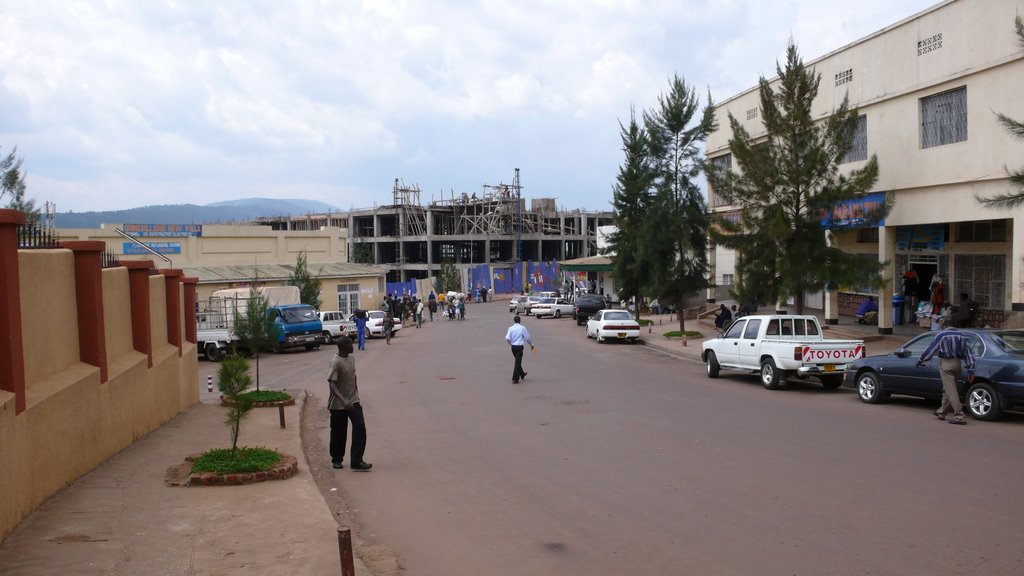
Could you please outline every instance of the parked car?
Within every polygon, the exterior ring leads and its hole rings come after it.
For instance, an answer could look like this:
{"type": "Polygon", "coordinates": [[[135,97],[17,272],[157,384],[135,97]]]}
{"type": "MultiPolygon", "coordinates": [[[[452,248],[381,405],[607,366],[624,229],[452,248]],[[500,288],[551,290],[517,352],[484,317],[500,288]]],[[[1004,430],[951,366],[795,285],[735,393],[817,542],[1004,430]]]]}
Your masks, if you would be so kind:
{"type": "Polygon", "coordinates": [[[323,337],[325,342],[329,343],[341,336],[347,336],[354,339],[357,335],[355,322],[346,318],[346,314],[339,311],[321,311],[319,314],[323,328],[323,337]]]}
{"type": "Polygon", "coordinates": [[[629,311],[617,309],[606,309],[595,312],[586,323],[586,334],[588,338],[595,338],[600,343],[608,339],[627,340],[633,343],[638,342],[640,337],[640,326],[629,311]]]}
{"type": "Polygon", "coordinates": [[[541,296],[526,296],[524,300],[520,300],[516,305],[515,312],[518,314],[523,314],[530,315],[532,306],[543,299],[541,296]]]}
{"type": "MultiPolygon", "coordinates": [[[[367,336],[372,337],[376,336],[380,337],[384,336],[383,321],[385,317],[385,312],[380,310],[371,310],[367,312],[368,317],[366,326],[367,330],[367,336]]],[[[401,319],[394,316],[394,326],[392,334],[394,337],[402,328],[401,319]]],[[[355,321],[354,314],[348,319],[353,322],[355,321]]]]}
{"type": "Polygon", "coordinates": [[[531,309],[531,313],[538,318],[548,316],[552,316],[555,318],[559,318],[564,315],[571,315],[574,310],[574,305],[566,300],[559,298],[545,298],[540,302],[534,304],[531,309]]]}
{"type": "MultiPolygon", "coordinates": [[[[981,420],[996,420],[1008,409],[1024,409],[1024,330],[1000,330],[960,329],[971,342],[976,361],[974,382],[968,386],[966,379],[959,384],[966,410],[975,418],[981,420]]],[[[868,404],[880,403],[895,394],[938,400],[943,395],[937,356],[918,369],[916,364],[922,353],[940,332],[932,331],[917,336],[890,354],[868,357],[853,362],[848,368],[844,386],[855,388],[861,401],[868,404]]]]}
{"type": "Polygon", "coordinates": [[[585,294],[577,297],[574,306],[573,317],[576,321],[578,326],[584,325],[590,317],[598,311],[607,308],[608,304],[604,297],[598,294],[585,294]]]}
{"type": "Polygon", "coordinates": [[[510,301],[509,305],[510,313],[515,313],[517,308],[517,304],[521,301],[526,300],[527,296],[523,295],[518,296],[514,296],[510,301]]]}
{"type": "Polygon", "coordinates": [[[744,317],[733,322],[722,336],[703,341],[701,359],[707,363],[708,378],[717,378],[721,369],[760,373],[762,385],[768,389],[776,389],[785,384],[789,375],[816,377],[825,388],[834,389],[841,386],[849,363],[863,356],[865,348],[862,340],[825,339],[816,317],[812,315],[758,315],[744,317]]]}

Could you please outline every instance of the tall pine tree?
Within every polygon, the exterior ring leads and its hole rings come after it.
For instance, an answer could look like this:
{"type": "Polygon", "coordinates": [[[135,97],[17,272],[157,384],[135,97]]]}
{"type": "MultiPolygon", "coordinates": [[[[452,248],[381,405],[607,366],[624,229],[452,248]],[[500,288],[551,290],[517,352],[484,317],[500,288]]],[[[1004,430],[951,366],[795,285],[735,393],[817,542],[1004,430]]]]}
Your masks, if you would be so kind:
{"type": "Polygon", "coordinates": [[[613,192],[613,212],[616,229],[610,236],[607,252],[615,254],[613,261],[613,272],[619,296],[624,300],[644,296],[644,290],[649,280],[648,267],[642,257],[645,227],[644,221],[651,202],[651,184],[653,176],[649,153],[649,142],[646,131],[637,123],[635,114],[632,110],[629,125],[619,127],[625,159],[619,170],[613,192]]]}
{"type": "Polygon", "coordinates": [[[309,271],[306,253],[302,250],[297,257],[294,271],[289,280],[289,285],[298,287],[300,291],[300,302],[310,305],[319,310],[322,304],[320,296],[321,292],[321,283],[319,279],[311,275],[309,271]]]}
{"type": "Polygon", "coordinates": [[[772,303],[794,297],[798,314],[803,312],[805,294],[831,286],[879,282],[881,265],[866,265],[864,259],[828,244],[821,218],[836,204],[870,191],[878,177],[878,163],[875,154],[860,168],[840,173],[839,164],[852,147],[858,114],[845,97],[840,106],[824,121],[816,122],[812,115],[812,105],[817,95],[821,76],[805,67],[795,45],[789,43],[785,66],[777,65],[779,80],[776,89],[763,76],[759,83],[760,108],[767,135],[767,141],[756,143],[735,117],[729,115],[733,136],[729,143],[732,156],[742,172],[734,174],[710,167],[708,176],[717,194],[731,204],[740,206],[740,222],[719,221],[713,236],[716,241],[738,251],[741,289],[746,294],[755,293],[772,303]]]}

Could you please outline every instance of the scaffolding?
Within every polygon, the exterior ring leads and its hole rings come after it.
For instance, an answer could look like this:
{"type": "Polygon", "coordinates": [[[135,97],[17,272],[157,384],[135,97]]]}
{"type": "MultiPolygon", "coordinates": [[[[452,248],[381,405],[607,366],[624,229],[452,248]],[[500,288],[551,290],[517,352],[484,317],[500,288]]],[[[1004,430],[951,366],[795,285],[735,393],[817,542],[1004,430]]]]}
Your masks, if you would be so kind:
{"type": "Polygon", "coordinates": [[[396,177],[393,190],[393,198],[394,206],[401,209],[399,229],[399,236],[426,236],[426,219],[425,214],[420,204],[421,191],[418,185],[406,186],[396,177]]]}

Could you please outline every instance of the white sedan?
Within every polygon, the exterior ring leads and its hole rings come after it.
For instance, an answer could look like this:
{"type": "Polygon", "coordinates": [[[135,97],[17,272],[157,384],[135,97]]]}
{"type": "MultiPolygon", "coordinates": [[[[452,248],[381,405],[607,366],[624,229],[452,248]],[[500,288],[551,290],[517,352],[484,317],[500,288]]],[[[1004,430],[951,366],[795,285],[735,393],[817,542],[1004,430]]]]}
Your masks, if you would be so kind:
{"type": "Polygon", "coordinates": [[[520,301],[525,301],[528,297],[524,295],[519,296],[514,296],[510,301],[509,305],[510,313],[515,313],[517,306],[520,301]]]}
{"type": "Polygon", "coordinates": [[[571,316],[574,310],[574,305],[563,299],[559,298],[545,298],[534,304],[530,309],[531,313],[538,318],[546,316],[552,316],[555,318],[559,318],[564,315],[571,316]]]}
{"type": "Polygon", "coordinates": [[[586,334],[588,338],[596,338],[599,343],[609,339],[628,340],[634,343],[638,342],[640,337],[640,325],[627,310],[603,309],[592,315],[586,323],[586,334]]]}
{"type": "MultiPolygon", "coordinates": [[[[372,337],[377,336],[384,337],[383,321],[385,317],[385,312],[378,310],[371,310],[367,312],[368,317],[366,326],[367,330],[367,336],[372,337]]],[[[401,318],[394,317],[393,337],[402,329],[401,318]]],[[[349,319],[354,322],[355,318],[353,314],[349,319]]]]}

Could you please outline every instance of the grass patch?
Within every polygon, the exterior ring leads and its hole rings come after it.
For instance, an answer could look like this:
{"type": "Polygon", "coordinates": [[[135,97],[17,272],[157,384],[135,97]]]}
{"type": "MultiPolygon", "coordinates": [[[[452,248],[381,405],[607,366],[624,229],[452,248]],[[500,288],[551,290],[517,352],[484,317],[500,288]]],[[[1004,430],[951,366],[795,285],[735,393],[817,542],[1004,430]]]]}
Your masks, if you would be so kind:
{"type": "Polygon", "coordinates": [[[638,319],[637,321],[639,325],[644,326],[654,325],[653,324],[653,320],[649,319],[638,319]]]}
{"type": "Polygon", "coordinates": [[[217,474],[246,473],[266,471],[277,465],[281,458],[280,454],[273,450],[262,448],[251,448],[243,447],[238,449],[232,461],[230,449],[219,449],[209,450],[193,461],[192,473],[209,472],[217,474]]]}
{"type": "Polygon", "coordinates": [[[678,330],[673,331],[669,331],[664,333],[665,338],[679,338],[684,336],[684,335],[688,338],[702,338],[704,337],[702,333],[697,331],[688,331],[682,332],[678,330]]]}
{"type": "Polygon", "coordinates": [[[251,391],[240,395],[249,398],[254,402],[260,402],[264,403],[273,402],[286,401],[292,399],[292,396],[286,393],[280,391],[264,390],[259,391],[251,391]]]}

